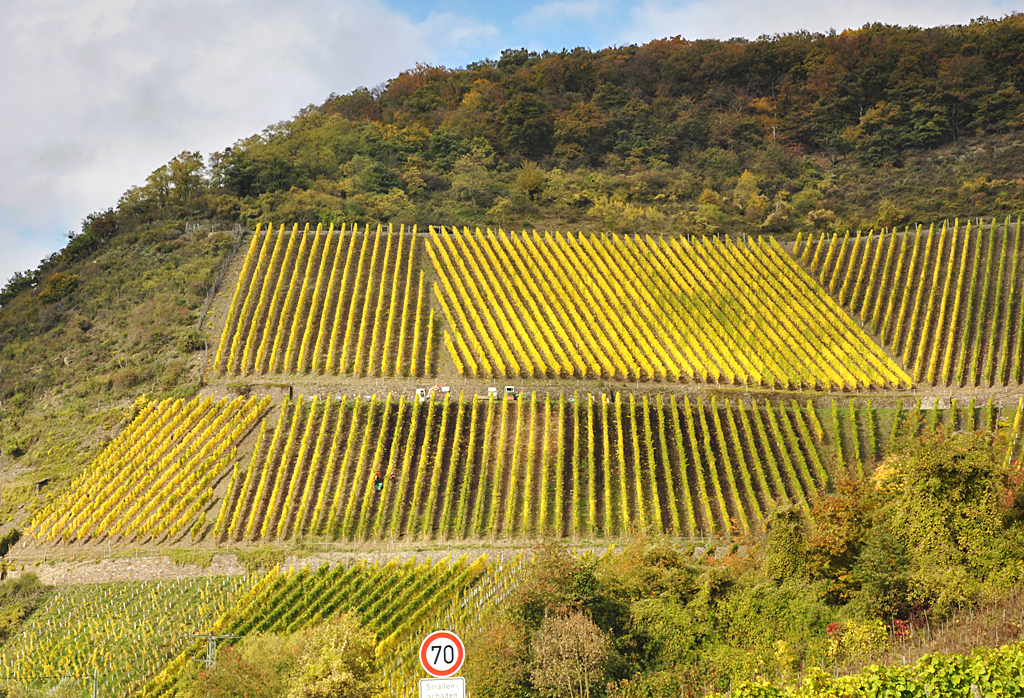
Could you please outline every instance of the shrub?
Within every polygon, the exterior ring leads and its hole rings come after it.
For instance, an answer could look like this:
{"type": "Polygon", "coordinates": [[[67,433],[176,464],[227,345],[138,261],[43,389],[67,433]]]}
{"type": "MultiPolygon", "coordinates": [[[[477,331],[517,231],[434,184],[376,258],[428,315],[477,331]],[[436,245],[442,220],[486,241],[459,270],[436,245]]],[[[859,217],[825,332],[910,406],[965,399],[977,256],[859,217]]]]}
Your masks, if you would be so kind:
{"type": "Polygon", "coordinates": [[[779,581],[789,578],[802,576],[806,573],[807,553],[805,523],[801,510],[793,505],[774,512],[766,523],[767,527],[766,547],[764,559],[765,573],[774,580],[779,581]]]}
{"type": "Polygon", "coordinates": [[[368,698],[377,694],[379,682],[375,672],[375,658],[376,638],[372,632],[359,626],[358,620],[353,616],[346,614],[306,631],[304,637],[305,649],[298,663],[297,670],[292,677],[288,698],[368,698]]]}
{"type": "Polygon", "coordinates": [[[375,672],[375,638],[372,632],[360,627],[355,616],[344,615],[319,625],[287,635],[263,634],[248,635],[235,647],[226,647],[220,652],[216,666],[211,670],[187,668],[177,688],[177,694],[185,698],[355,698],[370,698],[377,695],[378,681],[375,672]]]}
{"type": "Polygon", "coordinates": [[[6,640],[17,628],[21,621],[29,615],[39,604],[47,593],[48,588],[42,584],[34,573],[26,573],[16,578],[10,578],[0,583],[0,641],[6,640]]]}
{"type": "Polygon", "coordinates": [[[209,671],[190,666],[179,683],[178,694],[184,698],[284,698],[287,692],[291,674],[302,651],[303,639],[300,633],[287,636],[256,634],[244,638],[237,646],[223,648],[218,654],[218,660],[214,669],[209,671]]]}
{"type": "Polygon", "coordinates": [[[39,295],[39,299],[42,303],[47,304],[56,302],[70,295],[79,286],[79,277],[74,274],[67,274],[58,272],[54,274],[48,279],[44,288],[39,295]]]}
{"type": "Polygon", "coordinates": [[[193,328],[188,328],[181,331],[178,336],[176,343],[176,347],[180,354],[184,354],[193,353],[204,348],[205,344],[205,339],[200,331],[193,328]]]}
{"type": "MultiPolygon", "coordinates": [[[[907,439],[878,477],[880,489],[889,495],[883,511],[894,535],[899,539],[909,558],[908,589],[910,603],[933,607],[941,615],[954,606],[971,604],[991,585],[1013,584],[1017,576],[1001,518],[1000,501],[1006,486],[1006,474],[1001,464],[1003,451],[995,445],[989,433],[952,433],[941,427],[916,439],[907,439]]],[[[878,567],[880,574],[892,574],[892,560],[885,559],[878,567]]]]}
{"type": "Polygon", "coordinates": [[[7,441],[4,447],[5,452],[14,459],[26,454],[30,446],[29,441],[26,437],[10,437],[7,441]]]}
{"type": "Polygon", "coordinates": [[[549,692],[553,695],[590,696],[592,688],[595,694],[603,687],[611,644],[608,637],[584,614],[576,612],[562,618],[551,616],[546,617],[534,638],[531,647],[534,659],[531,677],[534,685],[543,692],[549,692]]]}
{"type": "Polygon", "coordinates": [[[155,374],[153,368],[149,366],[139,367],[135,367],[129,366],[117,371],[112,374],[110,379],[112,388],[118,391],[125,391],[147,382],[153,379],[155,374]]]}
{"type": "Polygon", "coordinates": [[[477,638],[467,652],[467,659],[464,671],[468,682],[473,688],[473,694],[482,698],[520,698],[528,694],[530,663],[528,633],[522,625],[506,619],[492,625],[477,638]]]}
{"type": "Polygon", "coordinates": [[[13,528],[1,537],[0,535],[0,557],[6,556],[12,546],[20,540],[21,536],[21,532],[16,528],[13,528]]]}

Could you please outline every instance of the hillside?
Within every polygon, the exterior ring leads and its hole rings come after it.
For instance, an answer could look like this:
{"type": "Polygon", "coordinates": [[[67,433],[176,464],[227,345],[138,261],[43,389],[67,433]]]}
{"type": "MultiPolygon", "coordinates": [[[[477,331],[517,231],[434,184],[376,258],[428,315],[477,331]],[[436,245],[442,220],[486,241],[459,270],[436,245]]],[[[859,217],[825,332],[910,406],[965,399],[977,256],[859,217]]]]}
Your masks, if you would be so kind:
{"type": "MultiPolygon", "coordinates": [[[[414,691],[416,639],[433,623],[458,625],[484,658],[466,668],[482,696],[555,692],[543,644],[586,630],[607,695],[702,694],[741,681],[790,683],[828,665],[838,674],[894,652],[958,610],[995,602],[1017,615],[1023,517],[1018,499],[1024,396],[1024,279],[1020,126],[1024,123],[1021,16],[925,30],[873,25],[838,35],[788,35],[743,42],[664,40],[642,46],[538,55],[519,50],[456,71],[420,65],[377,90],[335,96],[209,158],[183,152],[109,209],[89,216],[65,248],[0,291],[0,467],[3,567],[30,590],[4,585],[2,679],[43,685],[57,675],[102,675],[105,692],[205,696],[216,682],[189,662],[203,649],[169,594],[182,593],[202,607],[200,629],[241,636],[223,665],[298,679],[293,665],[265,667],[252,657],[275,652],[307,668],[339,632],[358,644],[393,695],[414,691]],[[189,582],[132,582],[33,592],[32,569],[143,555],[205,564],[231,554],[254,574],[189,582]],[[65,641],[55,631],[67,609],[88,609],[65,641]],[[147,598],[159,611],[132,637],[147,598]],[[442,549],[445,560],[414,559],[442,549]]],[[[981,671],[1019,656],[1016,647],[969,665],[981,671]]]]}

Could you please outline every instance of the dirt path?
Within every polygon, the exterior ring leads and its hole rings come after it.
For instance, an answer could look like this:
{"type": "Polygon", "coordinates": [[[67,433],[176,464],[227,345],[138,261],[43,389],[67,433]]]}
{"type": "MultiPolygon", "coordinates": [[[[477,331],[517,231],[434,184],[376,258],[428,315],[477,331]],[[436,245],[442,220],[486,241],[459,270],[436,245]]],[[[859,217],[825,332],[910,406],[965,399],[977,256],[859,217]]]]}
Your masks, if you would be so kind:
{"type": "MultiPolygon", "coordinates": [[[[246,567],[235,554],[224,551],[215,553],[209,566],[204,567],[194,564],[179,565],[155,549],[114,557],[72,560],[48,558],[14,558],[13,563],[18,567],[24,565],[24,570],[17,569],[12,576],[34,571],[43,583],[56,585],[85,584],[119,581],[145,581],[246,573],[246,567]]],[[[284,556],[280,564],[283,569],[343,564],[347,566],[362,561],[382,564],[393,559],[403,562],[413,558],[419,563],[428,560],[435,562],[448,558],[455,560],[465,555],[471,560],[483,554],[495,560],[508,561],[520,554],[529,555],[538,541],[518,540],[499,541],[454,541],[452,548],[426,542],[419,548],[412,543],[407,546],[387,546],[377,549],[299,553],[284,556]]],[[[576,550],[581,553],[589,551],[599,555],[612,543],[588,541],[576,550]]]]}
{"type": "MultiPolygon", "coordinates": [[[[709,399],[713,395],[719,399],[742,400],[748,405],[753,401],[787,402],[794,398],[803,405],[810,398],[817,407],[827,407],[834,398],[843,407],[851,398],[861,404],[870,398],[875,408],[894,408],[901,398],[907,408],[920,396],[928,409],[932,400],[939,400],[939,408],[947,407],[950,399],[955,397],[962,407],[972,398],[981,407],[991,398],[997,407],[1015,407],[1024,395],[1024,386],[1011,385],[988,388],[958,388],[924,385],[911,389],[849,392],[835,391],[769,391],[746,387],[691,383],[612,382],[545,379],[534,380],[514,379],[475,379],[455,377],[411,379],[308,376],[269,376],[265,378],[250,377],[245,380],[246,389],[255,395],[270,395],[276,399],[289,394],[293,397],[318,395],[322,398],[329,394],[385,398],[388,392],[414,400],[416,388],[430,389],[435,386],[448,386],[455,397],[463,390],[467,399],[473,395],[487,397],[488,388],[496,387],[501,394],[505,385],[513,385],[522,396],[530,393],[572,396],[574,392],[599,394],[630,393],[655,399],[658,395],[709,399]]],[[[235,382],[228,389],[228,380],[213,380],[203,388],[202,394],[220,397],[236,395],[239,384],[235,382]]],[[[439,388],[434,394],[440,398],[439,388]]]]}

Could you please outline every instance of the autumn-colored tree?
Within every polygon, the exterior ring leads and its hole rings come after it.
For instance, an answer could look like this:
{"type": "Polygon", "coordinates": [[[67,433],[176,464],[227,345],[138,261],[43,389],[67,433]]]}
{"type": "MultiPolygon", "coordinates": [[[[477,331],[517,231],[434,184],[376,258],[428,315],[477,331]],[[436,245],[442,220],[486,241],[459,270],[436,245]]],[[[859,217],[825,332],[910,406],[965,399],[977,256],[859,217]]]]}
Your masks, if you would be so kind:
{"type": "Polygon", "coordinates": [[[534,658],[531,673],[532,683],[544,695],[577,698],[588,698],[593,694],[602,690],[607,671],[606,666],[610,649],[610,639],[584,613],[576,612],[562,617],[552,616],[546,617],[533,639],[531,647],[534,658]]]}

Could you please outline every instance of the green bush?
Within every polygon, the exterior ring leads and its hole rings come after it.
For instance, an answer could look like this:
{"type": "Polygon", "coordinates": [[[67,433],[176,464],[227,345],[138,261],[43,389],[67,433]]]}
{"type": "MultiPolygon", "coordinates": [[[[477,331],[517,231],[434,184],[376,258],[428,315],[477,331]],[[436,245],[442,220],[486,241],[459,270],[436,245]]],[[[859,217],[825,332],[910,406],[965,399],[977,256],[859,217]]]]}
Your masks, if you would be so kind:
{"type": "Polygon", "coordinates": [[[764,568],[768,576],[776,581],[796,577],[801,577],[806,574],[807,552],[805,529],[806,524],[798,507],[790,506],[773,513],[767,522],[767,532],[764,568]]]}
{"type": "Polygon", "coordinates": [[[30,446],[29,441],[27,437],[10,437],[5,444],[4,449],[7,454],[12,457],[17,458],[27,453],[30,446]]]}
{"type": "Polygon", "coordinates": [[[355,616],[343,615],[319,625],[287,635],[259,634],[247,636],[237,646],[224,648],[219,654],[218,662],[212,670],[198,669],[193,665],[186,669],[177,688],[177,694],[183,698],[370,698],[378,695],[379,681],[376,673],[375,656],[376,639],[373,633],[361,627],[355,616]]]}
{"type": "MultiPolygon", "coordinates": [[[[931,654],[924,656],[911,666],[887,666],[870,665],[860,673],[851,676],[835,677],[817,668],[811,668],[803,678],[802,685],[795,689],[779,687],[768,682],[740,682],[729,691],[730,698],[842,698],[849,696],[859,696],[865,698],[901,697],[912,698],[931,696],[955,697],[1019,695],[1024,682],[1024,651],[1019,644],[994,650],[980,649],[968,656],[931,654]]],[[[723,698],[723,694],[713,693],[709,698],[723,698]]]]}
{"type": "Polygon", "coordinates": [[[0,585],[0,642],[5,641],[17,629],[20,624],[40,603],[49,591],[48,587],[44,586],[34,573],[25,573],[18,577],[5,579],[0,585]]]}
{"type": "Polygon", "coordinates": [[[223,648],[219,653],[216,667],[211,671],[199,669],[192,663],[185,672],[179,684],[178,695],[187,698],[283,698],[287,693],[290,679],[303,648],[303,637],[297,633],[284,636],[259,634],[247,636],[236,646],[223,648]]]}
{"type": "Polygon", "coordinates": [[[953,607],[972,604],[988,588],[1013,584],[1020,576],[1020,566],[1011,553],[1002,518],[1001,495],[1007,490],[1009,474],[1002,464],[1003,450],[996,445],[991,434],[983,432],[955,433],[940,427],[915,439],[907,439],[879,477],[879,488],[884,499],[879,515],[909,553],[908,602],[932,608],[941,615],[953,607]]]}
{"type": "Polygon", "coordinates": [[[44,288],[39,295],[40,302],[47,304],[56,302],[71,294],[79,286],[79,277],[75,274],[69,274],[57,272],[48,279],[44,288]]]}
{"type": "Polygon", "coordinates": [[[179,332],[176,344],[177,351],[182,354],[189,354],[203,349],[205,345],[205,339],[201,332],[193,328],[188,328],[179,332]]]}

